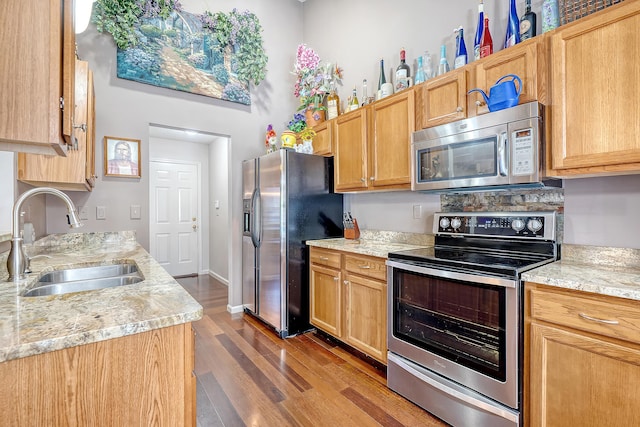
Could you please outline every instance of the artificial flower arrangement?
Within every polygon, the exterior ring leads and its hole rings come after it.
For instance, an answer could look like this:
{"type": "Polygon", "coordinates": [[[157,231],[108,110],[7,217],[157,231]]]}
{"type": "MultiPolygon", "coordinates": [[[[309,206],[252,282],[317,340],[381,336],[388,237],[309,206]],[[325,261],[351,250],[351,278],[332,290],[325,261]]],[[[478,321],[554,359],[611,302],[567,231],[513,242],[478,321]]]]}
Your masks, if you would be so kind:
{"type": "Polygon", "coordinates": [[[304,141],[307,140],[312,140],[316,135],[316,133],[312,128],[308,127],[299,133],[300,138],[304,141]]]}
{"type": "Polygon", "coordinates": [[[331,90],[335,90],[338,83],[341,83],[342,75],[342,70],[338,67],[330,63],[322,64],[319,56],[312,48],[308,47],[304,44],[300,44],[297,49],[296,60],[293,73],[296,77],[296,82],[294,88],[294,95],[301,100],[297,111],[305,111],[311,109],[314,111],[327,109],[323,104],[324,98],[331,90]]]}
{"type": "Polygon", "coordinates": [[[307,128],[307,125],[304,114],[299,113],[295,113],[292,119],[288,122],[287,127],[290,130],[297,134],[297,133],[301,132],[307,128]]]}

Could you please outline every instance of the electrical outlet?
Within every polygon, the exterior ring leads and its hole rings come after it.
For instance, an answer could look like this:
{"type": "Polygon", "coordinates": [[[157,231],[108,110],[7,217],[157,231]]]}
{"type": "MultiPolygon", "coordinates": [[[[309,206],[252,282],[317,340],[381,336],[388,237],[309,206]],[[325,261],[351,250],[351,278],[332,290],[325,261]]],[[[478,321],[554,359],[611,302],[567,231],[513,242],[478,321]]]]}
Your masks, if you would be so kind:
{"type": "Polygon", "coordinates": [[[104,206],[96,206],[96,219],[99,220],[106,220],[106,207],[104,206]]]}
{"type": "Polygon", "coordinates": [[[422,212],[421,211],[421,205],[414,205],[413,208],[413,218],[416,219],[421,219],[422,212]]]}
{"type": "Polygon", "coordinates": [[[82,221],[86,221],[89,219],[88,216],[88,210],[86,206],[83,206],[79,207],[79,213],[78,211],[79,217],[79,219],[82,221]]]}

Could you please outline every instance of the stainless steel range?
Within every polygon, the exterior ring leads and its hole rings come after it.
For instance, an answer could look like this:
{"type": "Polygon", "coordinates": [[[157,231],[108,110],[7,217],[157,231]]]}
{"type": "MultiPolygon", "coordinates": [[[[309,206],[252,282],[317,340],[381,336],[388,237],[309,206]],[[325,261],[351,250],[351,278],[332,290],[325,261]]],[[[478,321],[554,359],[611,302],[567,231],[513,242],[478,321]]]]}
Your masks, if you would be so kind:
{"type": "Polygon", "coordinates": [[[388,259],[388,360],[387,381],[390,388],[454,426],[521,426],[523,332],[523,289],[520,273],[558,259],[559,249],[556,239],[556,212],[464,213],[436,213],[434,220],[435,246],[429,248],[390,253],[388,259]]]}

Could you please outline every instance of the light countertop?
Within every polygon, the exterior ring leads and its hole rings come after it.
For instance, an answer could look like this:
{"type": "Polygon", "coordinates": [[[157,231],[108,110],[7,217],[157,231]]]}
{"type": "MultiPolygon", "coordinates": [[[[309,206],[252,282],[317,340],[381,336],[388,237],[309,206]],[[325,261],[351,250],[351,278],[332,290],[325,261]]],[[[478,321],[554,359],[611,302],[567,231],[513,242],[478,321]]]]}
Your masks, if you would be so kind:
{"type": "Polygon", "coordinates": [[[558,287],[636,300],[640,300],[640,249],[635,249],[569,245],[562,245],[562,259],[527,272],[522,275],[523,280],[558,287]]]}
{"type": "Polygon", "coordinates": [[[383,258],[387,258],[390,252],[414,249],[425,247],[433,246],[433,236],[424,234],[396,232],[372,230],[362,230],[360,238],[356,240],[340,238],[313,240],[306,241],[307,245],[317,247],[371,256],[383,258]]]}
{"type": "Polygon", "coordinates": [[[50,235],[26,247],[29,255],[45,255],[49,257],[38,257],[31,261],[32,274],[17,283],[7,282],[6,253],[0,256],[0,356],[0,362],[147,331],[194,321],[202,317],[202,306],[160,266],[136,241],[134,232],[119,232],[115,233],[92,233],[50,235]],[[110,264],[125,260],[135,262],[144,277],[143,281],[136,284],[69,294],[34,297],[20,297],[21,293],[35,284],[42,273],[65,268],[110,264]]]}

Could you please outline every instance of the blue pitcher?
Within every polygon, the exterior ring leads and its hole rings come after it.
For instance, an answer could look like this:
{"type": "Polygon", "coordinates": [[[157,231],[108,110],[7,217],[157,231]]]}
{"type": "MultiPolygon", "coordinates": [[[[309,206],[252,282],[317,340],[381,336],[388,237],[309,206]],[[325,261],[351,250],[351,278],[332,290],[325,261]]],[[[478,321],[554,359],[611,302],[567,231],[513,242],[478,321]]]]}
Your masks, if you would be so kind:
{"type": "Polygon", "coordinates": [[[490,112],[497,111],[512,107],[518,104],[519,98],[522,88],[522,81],[517,75],[509,74],[500,78],[490,89],[489,97],[483,90],[476,88],[468,91],[468,94],[475,92],[479,92],[484,98],[488,107],[490,112]],[[515,83],[517,80],[518,86],[517,91],[515,83]]]}

